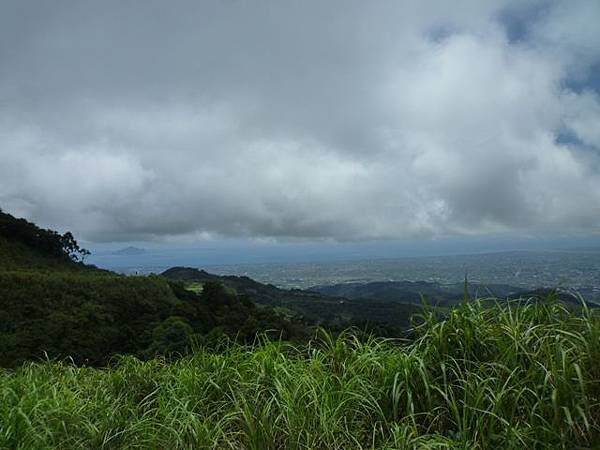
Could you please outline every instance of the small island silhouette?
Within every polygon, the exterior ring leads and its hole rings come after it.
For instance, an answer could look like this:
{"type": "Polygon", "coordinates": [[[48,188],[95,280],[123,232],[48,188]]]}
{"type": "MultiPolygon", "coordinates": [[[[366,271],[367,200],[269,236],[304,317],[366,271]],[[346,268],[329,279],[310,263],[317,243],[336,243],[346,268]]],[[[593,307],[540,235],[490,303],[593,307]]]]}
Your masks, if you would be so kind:
{"type": "Polygon", "coordinates": [[[145,254],[146,250],[145,249],[132,246],[129,246],[122,249],[114,251],[113,254],[116,255],[128,256],[145,254]]]}

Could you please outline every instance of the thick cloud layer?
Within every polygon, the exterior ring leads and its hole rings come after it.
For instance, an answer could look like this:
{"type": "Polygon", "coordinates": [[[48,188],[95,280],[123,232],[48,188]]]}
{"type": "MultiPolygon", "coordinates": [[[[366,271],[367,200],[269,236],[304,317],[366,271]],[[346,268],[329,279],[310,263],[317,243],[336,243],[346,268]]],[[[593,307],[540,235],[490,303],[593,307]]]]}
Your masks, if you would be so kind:
{"type": "Polygon", "coordinates": [[[600,3],[596,1],[416,1],[412,2],[316,1],[35,1],[13,0],[0,5],[0,208],[96,241],[227,236],[353,240],[497,233],[542,234],[597,233],[600,214],[600,3]]]}

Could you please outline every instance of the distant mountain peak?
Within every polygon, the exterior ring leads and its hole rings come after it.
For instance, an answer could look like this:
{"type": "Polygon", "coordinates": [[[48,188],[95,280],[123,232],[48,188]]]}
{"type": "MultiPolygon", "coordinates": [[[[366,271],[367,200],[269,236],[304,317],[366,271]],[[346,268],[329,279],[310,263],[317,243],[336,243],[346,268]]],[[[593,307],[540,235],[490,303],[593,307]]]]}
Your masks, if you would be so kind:
{"type": "Polygon", "coordinates": [[[132,246],[129,246],[122,249],[113,252],[113,254],[118,255],[127,255],[125,256],[138,255],[145,254],[146,250],[145,249],[132,246]]]}
{"type": "Polygon", "coordinates": [[[211,274],[202,269],[200,269],[189,267],[176,266],[169,269],[160,274],[173,280],[188,281],[192,281],[199,282],[220,280],[222,278],[217,275],[211,274]]]}

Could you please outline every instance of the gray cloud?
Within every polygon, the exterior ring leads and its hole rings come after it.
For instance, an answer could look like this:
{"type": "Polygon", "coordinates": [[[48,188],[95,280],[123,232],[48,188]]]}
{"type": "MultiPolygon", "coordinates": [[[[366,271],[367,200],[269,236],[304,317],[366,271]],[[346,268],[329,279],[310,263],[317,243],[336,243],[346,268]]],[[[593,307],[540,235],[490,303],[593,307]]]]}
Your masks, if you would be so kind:
{"type": "Polygon", "coordinates": [[[590,81],[599,66],[598,1],[586,1],[340,2],[208,1],[26,2],[17,0],[0,5],[0,208],[97,241],[159,239],[186,236],[194,240],[215,236],[357,239],[441,236],[495,233],[597,233],[600,210],[599,134],[600,96],[590,81]]]}

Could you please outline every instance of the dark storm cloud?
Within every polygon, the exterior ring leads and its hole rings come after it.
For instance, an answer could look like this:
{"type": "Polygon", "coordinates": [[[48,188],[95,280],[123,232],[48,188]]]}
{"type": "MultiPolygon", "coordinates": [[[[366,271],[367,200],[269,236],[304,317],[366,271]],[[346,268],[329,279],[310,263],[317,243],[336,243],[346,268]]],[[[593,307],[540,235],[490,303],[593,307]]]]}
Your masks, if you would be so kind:
{"type": "Polygon", "coordinates": [[[359,239],[533,231],[545,233],[596,232],[600,207],[600,178],[598,171],[600,100],[592,82],[600,62],[599,3],[595,1],[463,2],[241,1],[3,2],[0,11],[0,207],[51,226],[70,229],[91,240],[120,240],[227,235],[259,237],[359,239]]]}

